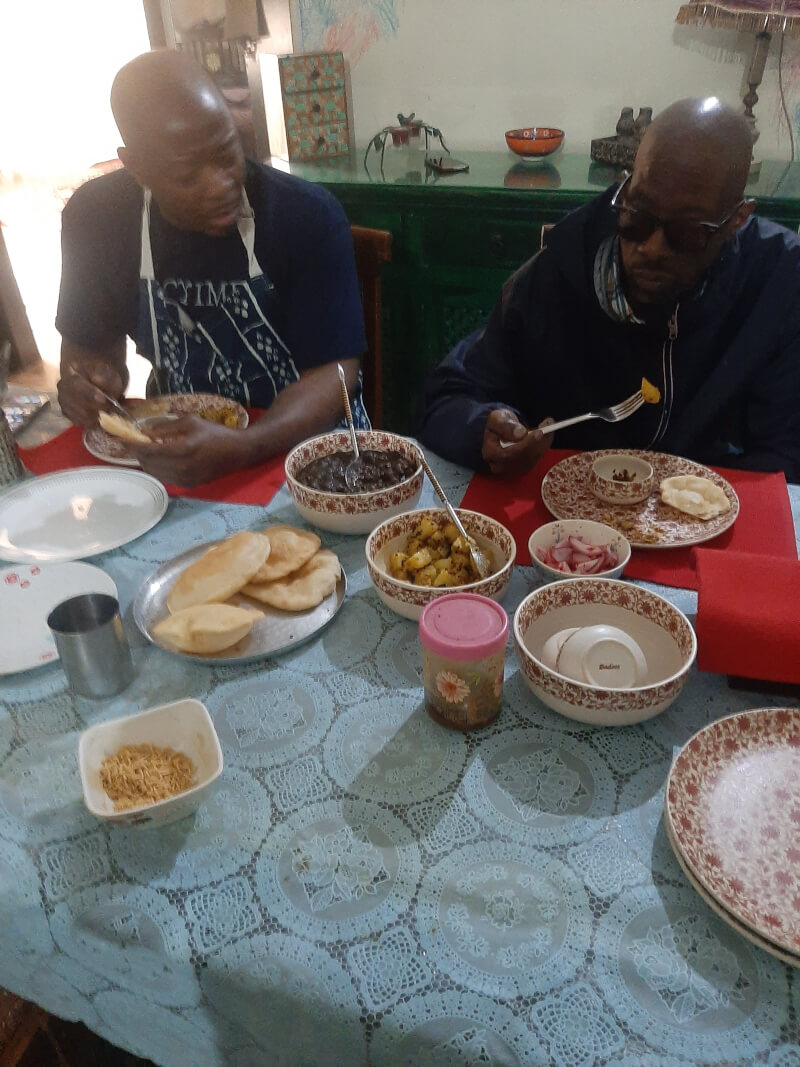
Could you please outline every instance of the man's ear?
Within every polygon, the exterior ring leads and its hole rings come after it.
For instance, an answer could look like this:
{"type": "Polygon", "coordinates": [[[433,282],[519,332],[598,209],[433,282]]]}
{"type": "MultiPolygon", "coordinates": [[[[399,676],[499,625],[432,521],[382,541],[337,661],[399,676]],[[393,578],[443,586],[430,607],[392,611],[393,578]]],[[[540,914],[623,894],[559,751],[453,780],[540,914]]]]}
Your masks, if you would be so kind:
{"type": "Polygon", "coordinates": [[[746,199],[741,204],[734,215],[732,221],[734,225],[733,232],[741,228],[749,219],[755,209],[755,200],[751,199],[746,199]]]}
{"type": "Polygon", "coordinates": [[[146,184],[140,172],[136,162],[135,155],[130,149],[124,146],[120,146],[117,151],[118,157],[125,168],[132,176],[139,185],[144,187],[146,184]]]}

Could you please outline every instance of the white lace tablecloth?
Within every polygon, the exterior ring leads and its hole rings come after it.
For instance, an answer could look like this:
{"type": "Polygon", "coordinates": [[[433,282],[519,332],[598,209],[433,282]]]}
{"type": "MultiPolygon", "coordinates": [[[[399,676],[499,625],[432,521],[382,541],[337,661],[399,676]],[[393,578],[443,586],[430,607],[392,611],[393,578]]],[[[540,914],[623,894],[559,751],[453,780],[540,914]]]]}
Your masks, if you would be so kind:
{"type": "MultiPolygon", "coordinates": [[[[203,667],[145,645],[130,619],[130,603],[141,582],[160,562],[193,545],[270,521],[298,521],[284,489],[267,509],[173,500],[165,519],[150,534],[96,561],[117,581],[139,674],[128,692],[100,704],[72,697],[58,665],[0,679],[0,984],[58,1015],[81,1020],[111,1041],[166,1067],[365,1067],[522,1065],[664,1067],[685,1063],[800,1065],[800,976],[723,924],[689,887],[674,858],[662,826],[663,789],[673,754],[704,723],[734,711],[789,701],[729,690],[723,678],[694,672],[674,707],[650,722],[624,729],[588,728],[550,712],[525,688],[509,645],[503,711],[493,727],[470,736],[442,730],[423,711],[417,626],[388,612],[374,593],[364,565],[362,539],[323,535],[324,545],[338,552],[349,579],[349,596],[335,622],[316,640],[292,653],[240,669],[203,667]],[[158,831],[106,829],[82,805],[76,758],[79,733],[88,725],[188,695],[204,700],[215,722],[226,760],[218,791],[195,816],[158,831]]],[[[505,605],[510,613],[536,582],[529,568],[516,568],[505,605]]],[[[458,501],[466,486],[467,472],[437,463],[446,487],[458,501]]],[[[694,610],[694,593],[667,592],[685,610],[694,610]]]]}

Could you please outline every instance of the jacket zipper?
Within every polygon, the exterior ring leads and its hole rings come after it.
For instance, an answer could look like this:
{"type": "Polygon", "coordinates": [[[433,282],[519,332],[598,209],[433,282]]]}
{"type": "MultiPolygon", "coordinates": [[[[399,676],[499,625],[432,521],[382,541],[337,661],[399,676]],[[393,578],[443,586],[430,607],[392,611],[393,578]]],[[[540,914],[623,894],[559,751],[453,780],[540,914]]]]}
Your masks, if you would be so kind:
{"type": "Polygon", "coordinates": [[[665,340],[662,347],[662,395],[663,399],[661,417],[658,427],[647,448],[651,448],[659,441],[663,440],[669,426],[674,396],[673,367],[673,345],[678,336],[678,312],[680,306],[678,302],[668,322],[668,336],[665,340]]]}

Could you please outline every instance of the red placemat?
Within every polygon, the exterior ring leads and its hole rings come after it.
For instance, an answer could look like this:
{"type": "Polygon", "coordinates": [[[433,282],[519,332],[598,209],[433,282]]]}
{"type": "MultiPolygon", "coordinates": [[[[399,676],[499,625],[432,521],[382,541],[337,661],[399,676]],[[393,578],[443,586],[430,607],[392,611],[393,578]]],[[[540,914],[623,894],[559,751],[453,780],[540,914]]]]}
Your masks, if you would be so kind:
{"type": "MultiPolygon", "coordinates": [[[[733,486],[740,500],[739,517],[731,528],[704,546],[716,551],[722,549],[760,554],[767,550],[772,556],[797,561],[797,554],[791,508],[784,475],[714,468],[733,486]]],[[[488,514],[508,527],[517,542],[517,564],[530,565],[527,542],[532,530],[554,519],[541,500],[541,484],[544,476],[551,467],[575,452],[552,449],[543,458],[534,470],[516,479],[504,480],[476,474],[471,481],[460,506],[488,514]]],[[[694,548],[634,549],[624,576],[677,587],[698,589],[693,559],[694,548]]]]}
{"type": "Polygon", "coordinates": [[[800,562],[777,557],[729,551],[724,555],[709,549],[697,548],[695,552],[698,581],[698,607],[695,627],[698,639],[698,665],[702,670],[785,683],[800,683],[800,628],[797,623],[800,600],[800,562]]]}
{"type": "MultiPolygon", "coordinates": [[[[271,458],[262,465],[220,478],[200,486],[188,489],[166,485],[169,496],[242,504],[265,505],[269,503],[285,481],[283,454],[271,458]]],[[[82,427],[72,426],[50,441],[34,448],[19,450],[23,464],[31,472],[38,475],[85,466],[102,466],[107,465],[92,456],[82,445],[82,427]]]]}

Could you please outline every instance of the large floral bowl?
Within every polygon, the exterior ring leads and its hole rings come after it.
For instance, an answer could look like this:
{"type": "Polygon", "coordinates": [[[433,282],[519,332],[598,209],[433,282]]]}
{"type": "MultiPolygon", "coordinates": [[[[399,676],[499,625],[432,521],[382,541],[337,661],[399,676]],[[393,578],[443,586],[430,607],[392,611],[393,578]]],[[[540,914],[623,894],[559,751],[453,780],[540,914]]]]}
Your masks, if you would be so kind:
{"type": "Polygon", "coordinates": [[[488,553],[492,562],[492,572],[487,578],[460,586],[442,587],[419,586],[394,578],[389,571],[388,563],[391,553],[405,548],[408,537],[423,518],[427,516],[437,521],[449,521],[445,509],[417,509],[387,520],[374,530],[367,539],[365,551],[369,573],[379,597],[390,608],[403,617],[417,621],[424,607],[437,597],[454,592],[467,592],[480,594],[500,601],[507,590],[516,556],[516,544],[511,534],[502,524],[487,516],[468,510],[456,509],[467,533],[474,537],[480,548],[488,553]]]}
{"type": "Polygon", "coordinates": [[[421,494],[424,476],[420,462],[421,454],[416,444],[407,438],[384,431],[356,431],[360,450],[395,451],[416,463],[416,469],[410,477],[390,488],[367,492],[337,493],[313,489],[298,482],[296,476],[304,467],[314,460],[338,451],[351,451],[349,431],[341,430],[311,438],[297,445],[286,457],[285,470],[288,489],[297,510],[310,524],[322,529],[345,534],[363,534],[371,532],[382,522],[415,506],[421,494]]]}
{"type": "Polygon", "coordinates": [[[665,599],[645,589],[615,580],[588,577],[545,585],[527,596],[514,614],[513,629],[517,658],[525,681],[536,696],[551,709],[573,719],[594,725],[628,725],[654,717],[666,709],[680,693],[696,655],[697,644],[695,634],[686,616],[665,599]],[[547,667],[539,657],[546,640],[565,628],[595,625],[601,623],[619,627],[639,644],[647,661],[647,674],[642,685],[632,688],[607,688],[572,680],[547,667]]]}

